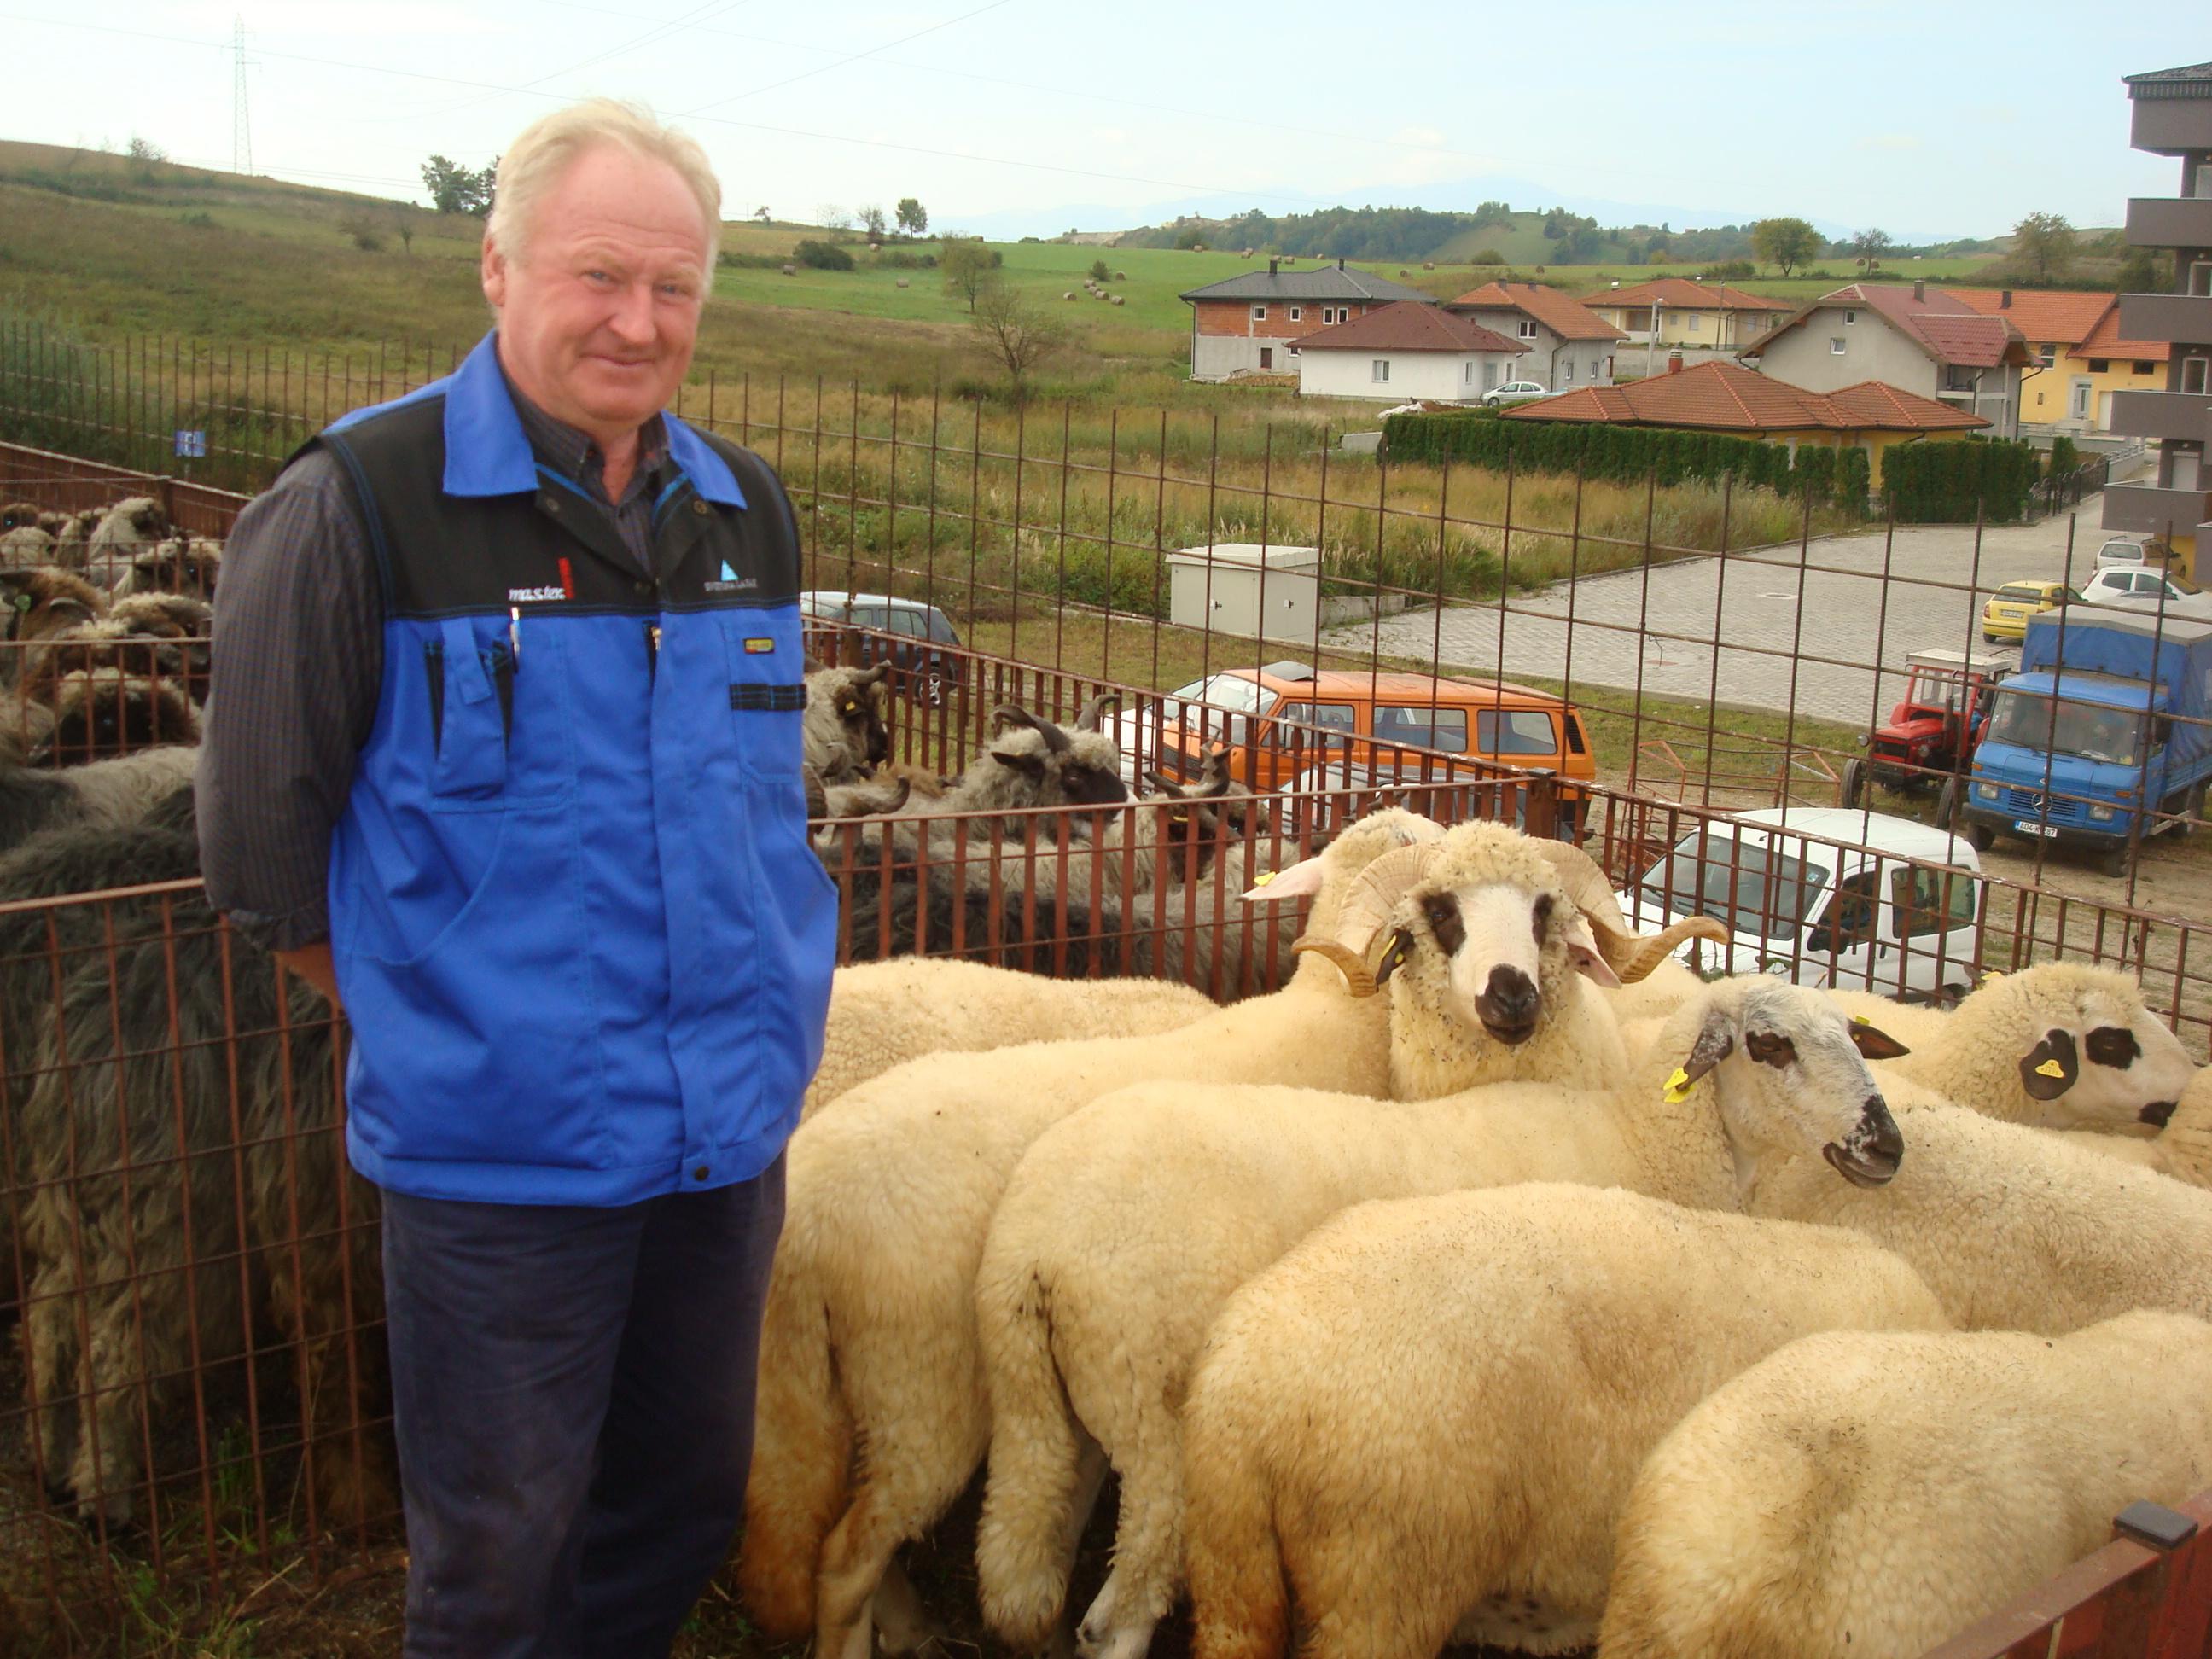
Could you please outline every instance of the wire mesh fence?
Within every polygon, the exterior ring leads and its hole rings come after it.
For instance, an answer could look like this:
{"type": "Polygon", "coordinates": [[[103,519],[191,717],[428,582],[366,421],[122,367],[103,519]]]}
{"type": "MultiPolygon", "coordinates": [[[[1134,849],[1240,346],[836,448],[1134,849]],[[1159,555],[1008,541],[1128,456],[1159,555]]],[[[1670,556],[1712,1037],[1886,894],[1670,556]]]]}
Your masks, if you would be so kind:
{"type": "MultiPolygon", "coordinates": [[[[1578,839],[1601,861],[1638,926],[1696,910],[1730,928],[1695,964],[1944,1000],[1991,970],[2065,957],[2124,969],[2203,1055],[2212,1018],[2192,848],[2202,789],[2142,793],[2154,757],[2203,747],[2202,709],[2148,695],[2124,732],[2074,732],[2111,702],[2062,685],[2011,706],[1987,638],[2004,586],[2087,580],[2098,538],[2087,515],[2000,530],[1860,523],[1826,502],[1718,485],[1642,484],[1345,458],[1295,421],[1254,432],[1157,417],[1021,412],[713,380],[685,389],[684,417],[767,454],[791,487],[805,549],[810,645],[823,661],[887,664],[885,798],[816,826],[815,844],[841,890],[840,960],[951,955],[1057,976],[1158,974],[1227,999],[1274,988],[1292,970],[1297,917],[1240,896],[1377,803],[1578,839]],[[991,814],[961,809],[950,785],[1015,708],[1067,726],[1101,697],[1129,799],[991,814]],[[2008,719],[2047,759],[2030,801],[1997,800],[1984,816],[2029,853],[1973,857],[1974,750],[2008,719]],[[2100,806],[2100,846],[2151,850],[2118,889],[2081,889],[2044,830],[2088,831],[2100,806]],[[1882,828],[1838,801],[1939,821],[1882,828]]],[[[374,1194],[348,1173],[342,1143],[343,1029],[206,908],[184,804],[125,834],[54,836],[0,858],[0,1118],[9,1289],[21,1338],[0,1407],[0,1589],[37,1609],[55,1646],[102,1648],[134,1583],[222,1586],[278,1570],[315,1579],[390,1547],[396,1525],[379,1321],[374,1194]]],[[[446,373],[456,354],[409,349],[306,365],[288,355],[149,342],[88,354],[15,329],[0,352],[1,500],[70,516],[152,500],[162,542],[225,537],[246,497],[327,419],[446,373]]],[[[205,690],[207,632],[87,638],[43,630],[42,598],[16,610],[0,666],[0,808],[21,773],[142,750],[172,735],[128,719],[39,751],[62,712],[38,688],[105,665],[195,702],[205,690]]],[[[2152,611],[2149,653],[2189,652],[2192,625],[2152,611]]],[[[199,598],[221,567],[216,550],[159,591],[199,598]]]]}

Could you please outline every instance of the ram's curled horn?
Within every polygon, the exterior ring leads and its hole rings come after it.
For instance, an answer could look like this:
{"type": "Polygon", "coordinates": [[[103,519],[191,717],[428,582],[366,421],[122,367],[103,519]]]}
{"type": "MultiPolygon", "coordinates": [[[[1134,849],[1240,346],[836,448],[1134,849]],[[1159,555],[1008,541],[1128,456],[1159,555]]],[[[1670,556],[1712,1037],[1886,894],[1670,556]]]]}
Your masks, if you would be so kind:
{"type": "Polygon", "coordinates": [[[890,817],[897,814],[907,805],[913,789],[913,779],[902,775],[898,781],[894,793],[888,800],[872,806],[867,815],[872,817],[890,817]]]}
{"type": "Polygon", "coordinates": [[[1216,743],[1208,745],[1204,755],[1198,784],[1190,793],[1196,796],[1212,798],[1227,794],[1232,781],[1229,758],[1231,751],[1227,744],[1216,743]]]}
{"type": "Polygon", "coordinates": [[[1325,956],[1340,969],[1353,997],[1369,997],[1376,994],[1375,946],[1406,890],[1425,878],[1443,850],[1437,842],[1399,848],[1376,859],[1350,886],[1334,927],[1327,932],[1304,934],[1292,943],[1293,952],[1311,952],[1325,956]]]}
{"type": "Polygon", "coordinates": [[[1105,712],[1110,708],[1118,708],[1122,699],[1119,691],[1105,691],[1095,696],[1085,704],[1077,719],[1076,726],[1078,730],[1093,732],[1099,730],[1105,712]]]}
{"type": "Polygon", "coordinates": [[[852,683],[856,685],[873,685],[882,681],[889,672],[892,664],[887,659],[878,663],[873,667],[854,673],[852,683]]]}
{"type": "Polygon", "coordinates": [[[1049,753],[1062,756],[1070,751],[1071,742],[1065,732],[1051,721],[1046,720],[1018,706],[1004,705],[993,711],[994,722],[1025,726],[1038,732],[1049,753]]]}
{"type": "Polygon", "coordinates": [[[1589,922],[1601,956],[1625,984],[1647,977],[1681,944],[1692,938],[1727,943],[1730,933],[1719,921],[1701,916],[1686,918],[1649,937],[1633,933],[1601,866],[1584,850],[1559,841],[1538,840],[1534,845],[1555,867],[1570,897],[1589,922]]]}

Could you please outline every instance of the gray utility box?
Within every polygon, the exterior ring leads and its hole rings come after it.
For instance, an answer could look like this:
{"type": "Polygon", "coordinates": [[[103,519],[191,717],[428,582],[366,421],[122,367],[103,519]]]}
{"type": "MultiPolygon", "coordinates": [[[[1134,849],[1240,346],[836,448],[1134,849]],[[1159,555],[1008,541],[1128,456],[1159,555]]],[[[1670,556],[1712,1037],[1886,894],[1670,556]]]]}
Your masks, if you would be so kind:
{"type": "Polygon", "coordinates": [[[1319,549],[1249,544],[1218,544],[1170,553],[1171,621],[1175,625],[1245,636],[1311,644],[1316,634],[1321,562],[1319,549]]]}

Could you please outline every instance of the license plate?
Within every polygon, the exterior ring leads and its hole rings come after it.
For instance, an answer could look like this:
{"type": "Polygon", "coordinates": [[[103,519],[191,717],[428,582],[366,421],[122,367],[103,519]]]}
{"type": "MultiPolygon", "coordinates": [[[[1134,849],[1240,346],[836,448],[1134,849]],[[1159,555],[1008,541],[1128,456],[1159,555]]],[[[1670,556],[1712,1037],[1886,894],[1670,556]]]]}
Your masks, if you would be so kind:
{"type": "Polygon", "coordinates": [[[2056,841],[2061,833],[2057,828],[2039,823],[2031,820],[2017,820],[2013,826],[2016,831],[2022,834],[2038,836],[2056,841]]]}

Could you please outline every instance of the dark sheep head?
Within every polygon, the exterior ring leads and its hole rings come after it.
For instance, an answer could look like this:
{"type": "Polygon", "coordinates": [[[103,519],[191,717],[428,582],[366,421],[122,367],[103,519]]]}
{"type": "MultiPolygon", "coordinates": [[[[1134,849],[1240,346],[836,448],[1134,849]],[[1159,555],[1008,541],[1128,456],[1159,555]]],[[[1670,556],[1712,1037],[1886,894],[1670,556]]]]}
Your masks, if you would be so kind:
{"type": "Polygon", "coordinates": [[[173,684],[155,682],[111,667],[72,674],[63,681],[56,697],[54,725],[27,758],[30,764],[52,768],[71,766],[167,744],[194,743],[198,738],[198,719],[182,691],[173,684]]]}

